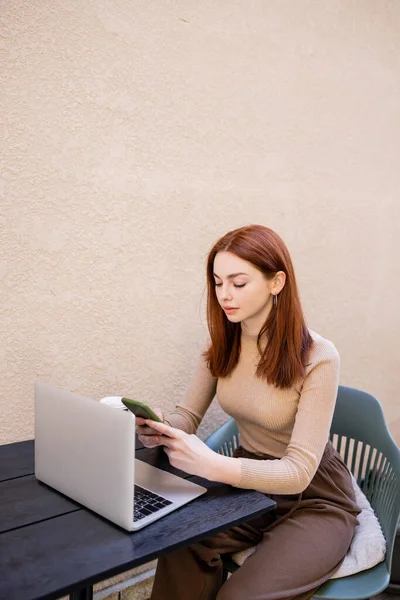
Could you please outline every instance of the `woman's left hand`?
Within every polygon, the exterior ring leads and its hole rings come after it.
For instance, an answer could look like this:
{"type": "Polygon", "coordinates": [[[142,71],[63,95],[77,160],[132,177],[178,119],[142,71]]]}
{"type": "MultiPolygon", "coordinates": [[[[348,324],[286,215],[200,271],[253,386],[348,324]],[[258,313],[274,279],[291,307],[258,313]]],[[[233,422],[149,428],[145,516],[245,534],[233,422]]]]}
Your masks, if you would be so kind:
{"type": "Polygon", "coordinates": [[[146,425],[159,432],[159,443],[164,446],[164,450],[167,454],[171,465],[190,474],[201,476],[211,480],[213,479],[213,465],[218,455],[204,444],[196,435],[190,434],[162,423],[146,420],[146,425]]]}

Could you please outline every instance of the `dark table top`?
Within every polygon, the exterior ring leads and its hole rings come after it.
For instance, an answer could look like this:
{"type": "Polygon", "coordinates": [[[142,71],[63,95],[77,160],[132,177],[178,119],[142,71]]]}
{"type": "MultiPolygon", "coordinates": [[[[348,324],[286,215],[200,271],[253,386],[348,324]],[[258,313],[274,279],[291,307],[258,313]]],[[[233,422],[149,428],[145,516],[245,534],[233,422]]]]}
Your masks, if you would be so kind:
{"type": "Polygon", "coordinates": [[[136,532],[127,532],[36,480],[33,474],[33,441],[0,446],[0,600],[48,600],[58,598],[84,586],[92,584],[152,560],[172,550],[183,547],[257,516],[275,507],[274,503],[261,493],[240,489],[190,476],[171,467],[165,454],[160,449],[148,450],[137,444],[136,456],[140,459],[190,479],[208,488],[208,492],[194,501],[136,532]]]}

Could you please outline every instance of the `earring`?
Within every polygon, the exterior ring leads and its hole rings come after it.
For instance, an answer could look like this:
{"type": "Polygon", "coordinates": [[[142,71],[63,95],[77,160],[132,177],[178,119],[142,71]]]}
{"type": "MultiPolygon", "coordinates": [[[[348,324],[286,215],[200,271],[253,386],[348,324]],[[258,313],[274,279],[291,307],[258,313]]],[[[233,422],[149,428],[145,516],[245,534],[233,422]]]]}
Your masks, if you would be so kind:
{"type": "Polygon", "coordinates": [[[273,305],[275,309],[277,306],[277,295],[273,295],[273,305]]]}

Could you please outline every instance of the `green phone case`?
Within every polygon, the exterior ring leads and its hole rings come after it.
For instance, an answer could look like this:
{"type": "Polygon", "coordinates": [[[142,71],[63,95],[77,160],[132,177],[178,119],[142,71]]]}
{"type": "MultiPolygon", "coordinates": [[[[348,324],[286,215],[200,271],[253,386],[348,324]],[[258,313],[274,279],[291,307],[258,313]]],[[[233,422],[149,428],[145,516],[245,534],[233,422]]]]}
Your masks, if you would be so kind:
{"type": "Polygon", "coordinates": [[[126,398],[122,398],[121,401],[135,416],[153,420],[158,422],[162,422],[160,418],[153,412],[149,406],[145,404],[138,401],[126,398]]]}

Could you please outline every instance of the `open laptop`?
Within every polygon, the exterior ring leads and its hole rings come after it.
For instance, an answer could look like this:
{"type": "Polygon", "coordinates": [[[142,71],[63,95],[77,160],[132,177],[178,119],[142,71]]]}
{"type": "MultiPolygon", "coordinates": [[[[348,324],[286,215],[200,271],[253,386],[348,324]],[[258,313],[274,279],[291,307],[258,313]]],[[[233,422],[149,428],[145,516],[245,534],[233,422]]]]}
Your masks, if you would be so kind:
{"type": "Polygon", "coordinates": [[[205,493],[207,489],[192,482],[151,466],[135,458],[135,416],[129,411],[120,411],[91,399],[36,381],[35,386],[35,476],[41,481],[127,530],[138,530],[205,493]]]}

